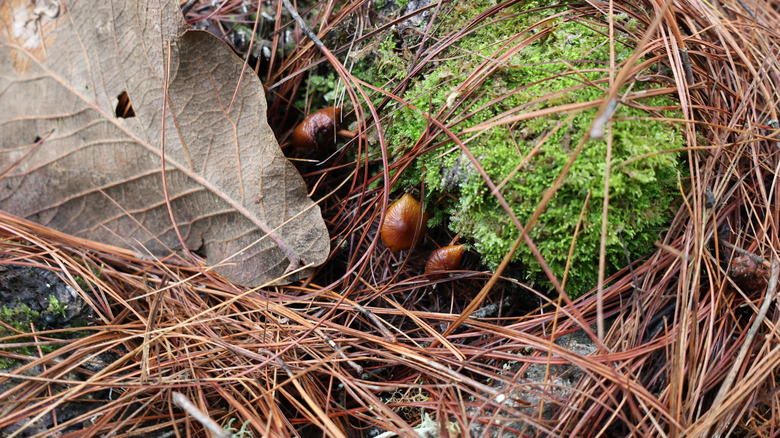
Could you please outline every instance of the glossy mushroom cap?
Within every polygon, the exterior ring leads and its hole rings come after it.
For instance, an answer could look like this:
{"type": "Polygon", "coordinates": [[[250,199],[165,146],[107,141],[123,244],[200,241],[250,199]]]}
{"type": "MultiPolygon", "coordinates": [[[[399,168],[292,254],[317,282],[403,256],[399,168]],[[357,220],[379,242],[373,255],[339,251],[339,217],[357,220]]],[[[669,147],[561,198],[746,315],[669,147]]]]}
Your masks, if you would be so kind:
{"type": "Polygon", "coordinates": [[[319,110],[306,117],[294,130],[291,136],[291,142],[296,149],[301,150],[311,150],[316,149],[322,145],[332,141],[334,134],[338,129],[341,111],[340,108],[332,107],[328,107],[319,110]]]}
{"type": "Polygon", "coordinates": [[[389,207],[386,214],[385,220],[380,231],[381,238],[387,247],[393,252],[409,249],[413,247],[423,239],[427,230],[427,222],[430,215],[426,212],[422,212],[421,204],[413,197],[409,194],[405,194],[389,207]]]}
{"type": "Polygon", "coordinates": [[[446,277],[450,271],[454,270],[459,268],[462,261],[463,254],[465,250],[464,245],[453,245],[440,248],[431,253],[426,264],[425,273],[430,280],[437,280],[446,277]]]}

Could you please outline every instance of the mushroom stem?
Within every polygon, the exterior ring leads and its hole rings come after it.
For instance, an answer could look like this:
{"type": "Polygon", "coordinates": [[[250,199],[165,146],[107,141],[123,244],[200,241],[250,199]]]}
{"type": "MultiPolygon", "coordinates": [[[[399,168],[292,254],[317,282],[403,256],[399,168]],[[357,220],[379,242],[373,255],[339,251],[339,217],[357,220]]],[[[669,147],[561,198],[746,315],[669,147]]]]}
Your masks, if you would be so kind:
{"type": "Polygon", "coordinates": [[[344,129],[340,129],[335,133],[339,136],[345,137],[350,139],[355,137],[359,135],[356,132],[344,129]]]}

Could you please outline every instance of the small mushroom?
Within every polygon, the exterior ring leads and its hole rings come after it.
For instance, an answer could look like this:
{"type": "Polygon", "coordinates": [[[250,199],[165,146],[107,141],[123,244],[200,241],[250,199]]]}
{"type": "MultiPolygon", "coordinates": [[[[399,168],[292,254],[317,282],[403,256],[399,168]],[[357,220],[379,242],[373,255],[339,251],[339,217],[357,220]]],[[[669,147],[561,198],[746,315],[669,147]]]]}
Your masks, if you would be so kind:
{"type": "Polygon", "coordinates": [[[463,254],[465,250],[464,245],[450,245],[434,250],[429,257],[426,264],[425,273],[430,280],[438,280],[446,277],[450,271],[454,270],[459,268],[462,261],[463,254]]]}
{"type": "Polygon", "coordinates": [[[336,107],[328,107],[319,110],[306,117],[294,130],[291,136],[291,142],[296,149],[301,150],[313,150],[333,140],[335,132],[339,129],[341,109],[336,107]]]}
{"type": "Polygon", "coordinates": [[[427,228],[427,222],[430,215],[426,212],[422,212],[421,204],[413,197],[409,194],[404,194],[400,199],[395,202],[388,208],[385,219],[380,231],[381,238],[387,247],[393,252],[409,249],[416,245],[424,238],[427,228]]]}

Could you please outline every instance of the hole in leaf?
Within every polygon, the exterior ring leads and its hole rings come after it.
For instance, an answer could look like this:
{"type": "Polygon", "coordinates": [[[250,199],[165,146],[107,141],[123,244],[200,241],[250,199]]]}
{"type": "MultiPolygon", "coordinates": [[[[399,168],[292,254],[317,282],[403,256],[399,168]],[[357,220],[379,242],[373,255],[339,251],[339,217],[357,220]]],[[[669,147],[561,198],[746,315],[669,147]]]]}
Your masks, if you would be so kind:
{"type": "Polygon", "coordinates": [[[116,107],[115,112],[116,117],[123,118],[127,118],[134,117],[135,115],[128,93],[124,90],[118,97],[118,103],[116,107]]]}
{"type": "Polygon", "coordinates": [[[201,239],[201,245],[196,249],[192,251],[195,254],[205,259],[207,258],[206,256],[206,252],[205,243],[203,239],[201,239]]]}

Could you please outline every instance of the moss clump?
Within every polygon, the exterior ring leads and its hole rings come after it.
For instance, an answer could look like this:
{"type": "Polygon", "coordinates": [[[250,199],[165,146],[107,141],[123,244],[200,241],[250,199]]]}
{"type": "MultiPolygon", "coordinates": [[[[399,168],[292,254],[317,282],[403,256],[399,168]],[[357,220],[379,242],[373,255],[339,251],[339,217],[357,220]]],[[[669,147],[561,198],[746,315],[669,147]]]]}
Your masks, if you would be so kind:
{"type": "MultiPolygon", "coordinates": [[[[31,325],[38,331],[50,329],[46,323],[47,320],[67,319],[68,305],[59,300],[55,295],[49,295],[46,300],[47,306],[38,312],[19,300],[13,305],[3,305],[0,309],[0,321],[16,330],[7,329],[0,324],[0,338],[18,335],[16,331],[26,333],[31,333],[31,325]]],[[[4,342],[0,342],[0,349],[8,349],[14,353],[30,356],[39,356],[39,350],[44,355],[56,350],[59,345],[46,345],[17,347],[9,348],[3,346],[4,342]]],[[[88,332],[82,331],[73,331],[51,334],[47,334],[47,337],[65,339],[86,336],[88,332]]],[[[18,360],[0,356],[0,370],[7,370],[16,366],[19,362],[18,360]]],[[[10,343],[34,343],[34,337],[21,337],[13,339],[10,343]]]]}
{"type": "MultiPolygon", "coordinates": [[[[27,332],[30,328],[30,322],[36,321],[41,313],[32,309],[24,303],[19,302],[15,308],[12,308],[4,305],[0,311],[0,320],[17,330],[27,332]]],[[[4,336],[11,333],[8,329],[1,329],[0,334],[4,336]]]]}
{"type": "MultiPolygon", "coordinates": [[[[38,320],[40,313],[32,309],[24,303],[18,303],[14,308],[3,305],[0,311],[0,321],[22,332],[30,332],[30,323],[38,320]]],[[[0,370],[10,369],[19,362],[14,359],[0,357],[0,370]]],[[[16,347],[11,350],[15,353],[29,355],[36,355],[37,351],[33,346],[27,347],[16,347]]],[[[0,325],[0,338],[16,334],[14,331],[4,328],[0,325]]],[[[32,342],[33,338],[16,338],[13,343],[32,342]]],[[[52,346],[42,346],[43,353],[47,353],[54,350],[52,346]]],[[[0,343],[0,348],[2,348],[2,343],[0,343]]]]}
{"type": "MultiPolygon", "coordinates": [[[[571,8],[544,0],[504,9],[458,41],[438,58],[445,60],[413,79],[404,97],[420,111],[400,106],[387,134],[393,156],[399,156],[418,141],[430,124],[421,112],[437,115],[452,127],[495,184],[506,182],[501,192],[522,224],[526,224],[550,187],[563,170],[595,116],[597,109],[577,110],[528,119],[515,124],[498,126],[480,134],[461,134],[462,130],[513,111],[520,114],[566,104],[598,100],[606,95],[610,54],[606,28],[595,24],[601,17],[574,18],[571,8]],[[523,46],[470,88],[461,85],[487,58],[495,59],[519,46],[523,46]]],[[[619,105],[612,118],[612,154],[607,244],[607,269],[613,271],[627,264],[620,236],[633,259],[649,253],[661,230],[671,218],[680,166],[678,154],[661,152],[684,147],[684,138],[678,127],[659,119],[678,116],[676,101],[668,96],[656,96],[619,105]]],[[[576,297],[595,285],[598,271],[607,142],[590,140],[585,143],[563,183],[529,233],[549,267],[559,279],[563,279],[575,230],[579,229],[567,274],[567,292],[576,297]]],[[[427,184],[427,203],[436,209],[431,225],[446,221],[451,229],[470,242],[489,267],[497,267],[520,233],[459,147],[440,135],[433,144],[444,144],[418,158],[400,179],[399,189],[427,184]]],[[[408,66],[387,65],[381,59],[404,57],[391,36],[385,36],[375,58],[360,63],[353,73],[381,87],[408,71],[408,66]]],[[[462,29],[466,21],[489,6],[485,3],[440,14],[444,21],[438,29],[462,29]]],[[[528,246],[523,245],[513,258],[527,268],[526,281],[544,280],[540,267],[528,246]]],[[[619,65],[634,53],[628,35],[617,33],[615,47],[615,63],[619,65]]],[[[647,82],[630,83],[631,93],[655,87],[647,82]]],[[[618,15],[626,29],[636,29],[637,23],[618,15]]]]}

